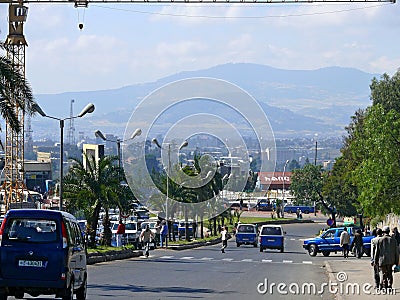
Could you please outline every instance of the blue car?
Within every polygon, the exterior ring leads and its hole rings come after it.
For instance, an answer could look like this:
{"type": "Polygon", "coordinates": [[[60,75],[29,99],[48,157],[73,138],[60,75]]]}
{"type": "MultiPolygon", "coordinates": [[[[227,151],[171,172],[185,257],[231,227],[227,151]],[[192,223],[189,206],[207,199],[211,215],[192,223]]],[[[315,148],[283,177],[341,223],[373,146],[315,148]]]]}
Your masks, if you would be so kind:
{"type": "Polygon", "coordinates": [[[268,249],[276,249],[282,251],[280,252],[284,252],[284,235],[285,233],[282,228],[281,225],[264,225],[261,227],[260,234],[260,252],[263,252],[263,250],[268,249]]]}
{"type": "Polygon", "coordinates": [[[34,297],[54,294],[64,300],[72,300],[75,293],[78,300],[86,300],[87,283],[86,250],[83,236],[78,221],[70,214],[62,211],[31,209],[16,209],[7,211],[0,229],[0,239],[1,243],[0,252],[1,267],[0,280],[0,300],[7,299],[8,296],[14,296],[21,300],[26,292],[34,297]]]}
{"type": "Polygon", "coordinates": [[[237,228],[236,235],[236,241],[237,247],[241,247],[239,246],[243,244],[249,245],[253,245],[254,247],[258,247],[256,226],[252,224],[239,224],[237,228]]]}
{"type": "MultiPolygon", "coordinates": [[[[315,256],[319,253],[321,253],[325,256],[329,256],[331,252],[340,252],[343,250],[340,246],[340,236],[344,229],[344,227],[340,227],[336,228],[331,228],[322,233],[320,236],[313,238],[307,239],[303,241],[303,248],[308,252],[310,256],[315,256]]],[[[371,241],[374,236],[363,236],[363,252],[366,256],[370,256],[371,245],[371,241]]],[[[350,246],[354,238],[356,227],[347,227],[347,231],[349,232],[350,236],[350,246]]]]}

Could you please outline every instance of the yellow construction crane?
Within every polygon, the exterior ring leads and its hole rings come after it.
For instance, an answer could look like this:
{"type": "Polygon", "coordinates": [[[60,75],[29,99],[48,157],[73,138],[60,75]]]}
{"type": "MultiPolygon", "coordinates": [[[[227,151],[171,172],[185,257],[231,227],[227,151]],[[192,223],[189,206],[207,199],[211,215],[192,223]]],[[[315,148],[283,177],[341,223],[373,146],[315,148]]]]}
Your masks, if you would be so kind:
{"type": "MultiPolygon", "coordinates": [[[[57,3],[74,4],[75,7],[86,7],[91,3],[114,3],[125,4],[129,3],[134,4],[152,3],[163,4],[236,4],[244,5],[269,4],[276,4],[280,3],[285,4],[292,3],[296,4],[305,3],[357,3],[386,2],[395,3],[397,0],[72,0],[22,0],[18,1],[14,0],[0,0],[0,3],[4,3],[9,5],[9,12],[8,16],[9,30],[5,45],[8,59],[12,62],[13,67],[25,77],[25,49],[27,45],[23,29],[27,17],[28,7],[24,4],[33,3],[57,3]]],[[[23,111],[16,103],[15,108],[20,124],[20,130],[18,133],[13,130],[6,123],[5,160],[5,165],[4,169],[5,181],[2,192],[5,200],[6,211],[11,203],[18,203],[23,201],[24,179],[24,116],[23,111]]],[[[79,24],[79,28],[83,29],[83,24],[79,24]]],[[[17,97],[19,96],[9,93],[17,97]]]]}

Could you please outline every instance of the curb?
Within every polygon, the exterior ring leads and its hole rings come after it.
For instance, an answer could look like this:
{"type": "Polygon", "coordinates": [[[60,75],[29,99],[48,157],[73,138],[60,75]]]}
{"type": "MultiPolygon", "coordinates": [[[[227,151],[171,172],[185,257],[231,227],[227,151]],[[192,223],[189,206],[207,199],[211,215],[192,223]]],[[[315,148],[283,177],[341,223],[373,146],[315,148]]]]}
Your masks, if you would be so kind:
{"type": "Polygon", "coordinates": [[[92,253],[87,255],[87,265],[90,265],[102,262],[104,262],[116,260],[120,260],[129,258],[138,257],[143,255],[143,251],[133,250],[123,250],[119,251],[111,251],[103,253],[92,253]]]}
{"type": "MultiPolygon", "coordinates": [[[[330,281],[333,282],[337,283],[336,280],[336,275],[335,277],[334,272],[329,262],[328,261],[324,261],[324,264],[326,268],[327,273],[328,271],[328,276],[330,281]]],[[[339,300],[345,300],[343,296],[338,293],[336,293],[335,296],[336,299],[339,300]]]]}

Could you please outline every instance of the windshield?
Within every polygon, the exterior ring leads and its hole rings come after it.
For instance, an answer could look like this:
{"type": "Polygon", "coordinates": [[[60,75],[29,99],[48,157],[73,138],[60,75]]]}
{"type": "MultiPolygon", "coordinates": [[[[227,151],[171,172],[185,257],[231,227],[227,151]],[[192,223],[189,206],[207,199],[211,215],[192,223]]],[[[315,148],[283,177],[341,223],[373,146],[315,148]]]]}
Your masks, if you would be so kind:
{"type": "Polygon", "coordinates": [[[240,225],[238,228],[238,232],[243,233],[255,233],[255,227],[251,225],[240,225]]]}
{"type": "Polygon", "coordinates": [[[15,218],[17,219],[12,219],[7,222],[7,226],[5,230],[6,238],[17,241],[30,242],[34,243],[37,242],[52,242],[57,241],[57,223],[55,220],[35,219],[19,218],[15,218]]]}
{"type": "Polygon", "coordinates": [[[279,235],[283,234],[281,232],[281,228],[279,227],[263,227],[262,230],[261,234],[264,235],[279,235]]]}
{"type": "Polygon", "coordinates": [[[125,229],[128,230],[137,230],[136,225],[136,223],[128,223],[125,225],[125,229]]]}

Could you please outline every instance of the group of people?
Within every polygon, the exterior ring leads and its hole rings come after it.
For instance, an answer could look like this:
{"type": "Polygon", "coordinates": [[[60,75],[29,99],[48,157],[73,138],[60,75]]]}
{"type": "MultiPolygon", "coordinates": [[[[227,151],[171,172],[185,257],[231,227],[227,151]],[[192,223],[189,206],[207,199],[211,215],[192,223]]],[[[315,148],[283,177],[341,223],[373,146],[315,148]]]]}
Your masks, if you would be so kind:
{"type": "Polygon", "coordinates": [[[379,289],[383,289],[392,288],[393,282],[393,266],[397,266],[400,264],[399,260],[400,244],[400,235],[396,227],[393,228],[392,235],[390,235],[390,230],[389,226],[386,226],[381,229],[379,228],[373,231],[372,235],[376,236],[371,240],[371,264],[374,270],[375,288],[379,289]]]}
{"type": "MultiPolygon", "coordinates": [[[[371,266],[373,267],[375,284],[375,289],[388,289],[392,288],[393,282],[393,266],[397,266],[400,265],[399,257],[400,251],[400,234],[395,226],[393,229],[392,234],[390,234],[390,226],[386,226],[381,229],[374,229],[372,233],[374,237],[371,241],[371,266]]],[[[345,227],[340,236],[340,245],[342,248],[344,257],[348,259],[349,250],[352,249],[357,258],[361,258],[363,253],[363,235],[360,229],[357,230],[350,246],[350,235],[345,227]]]]}

